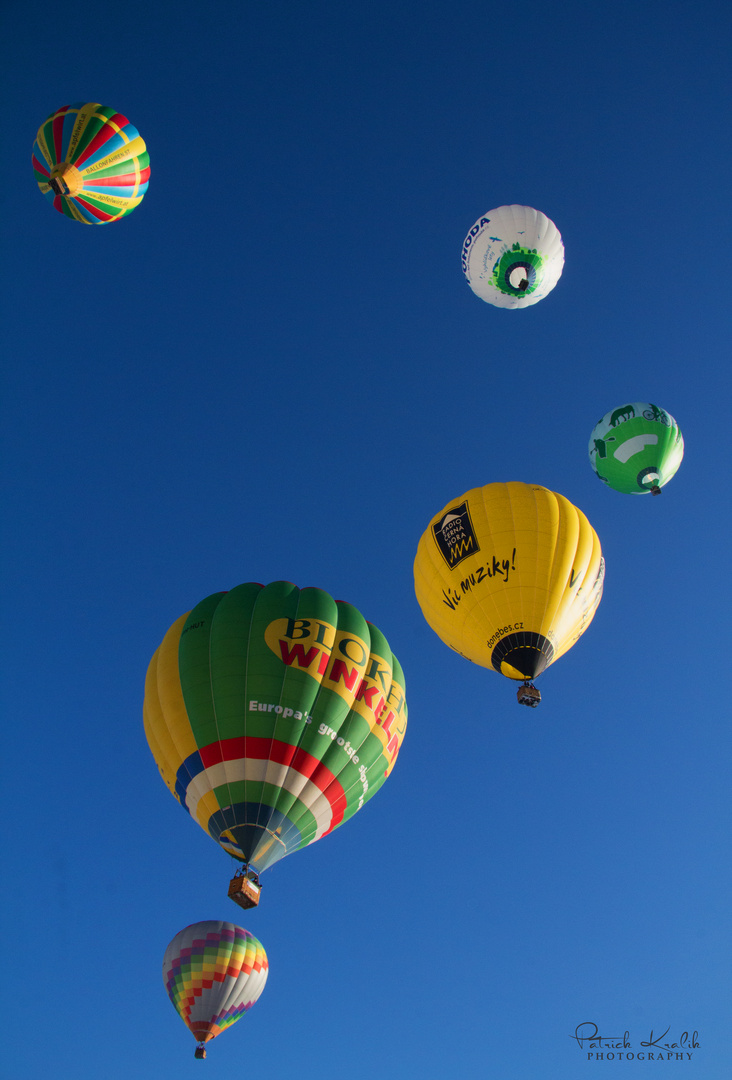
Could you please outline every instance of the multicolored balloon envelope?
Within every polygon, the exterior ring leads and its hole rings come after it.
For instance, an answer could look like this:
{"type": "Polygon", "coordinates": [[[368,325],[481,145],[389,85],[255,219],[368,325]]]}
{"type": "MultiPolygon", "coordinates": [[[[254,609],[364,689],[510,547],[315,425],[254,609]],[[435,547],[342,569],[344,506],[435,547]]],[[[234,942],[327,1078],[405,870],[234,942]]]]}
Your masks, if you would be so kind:
{"type": "Polygon", "coordinates": [[[598,537],[584,514],[563,496],[538,485],[511,482],[494,483],[472,490],[447,504],[432,520],[420,540],[414,566],[416,596],[427,622],[444,642],[467,659],[516,680],[532,680],[570,648],[590,624],[603,592],[604,562],[598,537]]]}
{"type": "Polygon", "coordinates": [[[462,267],[469,286],[478,297],[492,305],[504,308],[518,308],[532,306],[542,299],[555,287],[562,273],[564,262],[564,248],[559,230],[547,216],[531,207],[511,205],[491,210],[481,216],[469,230],[462,247],[462,267]]]}
{"type": "Polygon", "coordinates": [[[299,589],[286,581],[263,586],[253,582],[208,597],[173,624],[151,661],[146,680],[144,718],[147,740],[166,784],[185,810],[233,857],[260,872],[290,853],[310,844],[342,824],[374,796],[394,767],[407,724],[403,673],[383,634],[353,607],[316,588],[299,589]]]}
{"type": "Polygon", "coordinates": [[[64,106],[51,115],[39,129],[33,151],[33,167],[40,190],[53,204],[56,209],[68,217],[85,223],[102,224],[118,220],[130,213],[139,205],[148,187],[150,171],[149,158],[144,141],[126,117],[111,108],[92,102],[64,106]]]}
{"type": "Polygon", "coordinates": [[[261,995],[268,977],[268,958],[259,940],[246,930],[225,921],[202,921],[189,926],[177,934],[167,947],[163,962],[163,980],[170,1000],[198,1043],[195,1057],[206,1057],[204,1045],[239,1020],[261,995]]]}
{"type": "Polygon", "coordinates": [[[589,455],[592,468],[602,481],[619,492],[636,494],[649,493],[659,495],[662,488],[677,472],[684,455],[684,442],[677,424],[673,417],[652,403],[632,402],[606,413],[593,429],[589,444],[589,455]]]}

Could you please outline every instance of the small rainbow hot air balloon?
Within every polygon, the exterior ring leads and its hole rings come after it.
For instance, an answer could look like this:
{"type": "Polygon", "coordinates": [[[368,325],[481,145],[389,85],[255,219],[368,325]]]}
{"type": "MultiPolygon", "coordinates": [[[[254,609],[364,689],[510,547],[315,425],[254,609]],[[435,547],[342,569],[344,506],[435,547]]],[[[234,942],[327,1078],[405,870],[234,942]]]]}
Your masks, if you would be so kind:
{"type": "Polygon", "coordinates": [[[92,102],[63,106],[50,116],[39,129],[33,151],[33,168],[40,189],[58,211],[75,220],[95,224],[114,222],[132,212],[140,203],[148,187],[150,171],[149,158],[144,141],[126,117],[111,108],[92,102]]]}
{"type": "Polygon", "coordinates": [[[205,1044],[239,1020],[259,998],[267,981],[269,960],[259,940],[246,930],[226,921],[203,921],[191,925],[179,932],[168,945],[163,962],[163,981],[171,1001],[197,1042],[195,1058],[206,1058],[205,1044]]]}

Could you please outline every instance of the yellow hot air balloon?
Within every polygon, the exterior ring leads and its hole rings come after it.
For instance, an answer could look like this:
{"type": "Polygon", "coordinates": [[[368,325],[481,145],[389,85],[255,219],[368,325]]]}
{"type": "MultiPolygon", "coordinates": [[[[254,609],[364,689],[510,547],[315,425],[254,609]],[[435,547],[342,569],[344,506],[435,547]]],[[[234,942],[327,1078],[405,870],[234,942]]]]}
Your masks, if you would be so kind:
{"type": "Polygon", "coordinates": [[[599,539],[585,515],[563,496],[538,485],[512,482],[490,484],[470,491],[449,503],[433,518],[420,540],[414,566],[416,596],[427,622],[445,643],[469,660],[524,683],[517,694],[520,703],[535,706],[541,695],[531,681],[572,646],[591,622],[603,591],[604,565],[599,539]]]}

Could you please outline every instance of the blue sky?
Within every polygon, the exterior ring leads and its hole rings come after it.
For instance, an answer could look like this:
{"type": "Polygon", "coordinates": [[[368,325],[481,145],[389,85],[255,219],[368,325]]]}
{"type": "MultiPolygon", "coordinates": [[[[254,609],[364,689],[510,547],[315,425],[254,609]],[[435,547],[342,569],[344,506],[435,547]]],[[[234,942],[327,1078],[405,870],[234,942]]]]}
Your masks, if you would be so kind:
{"type": "Polygon", "coordinates": [[[598,1074],[644,1074],[650,1060],[589,1060],[572,1035],[583,1021],[634,1043],[699,1031],[691,1060],[652,1064],[687,1080],[719,1080],[730,1071],[729,976],[729,475],[726,430],[729,342],[724,266],[729,234],[729,8],[719,2],[507,5],[376,0],[359,9],[333,1],[98,5],[90,12],[12,0],[4,5],[2,318],[4,663],[4,869],[3,1069],[15,1080],[185,1076],[201,1069],[223,1076],[241,1061],[271,1079],[580,1080],[598,1074]],[[159,779],[141,727],[145,667],[169,624],[207,594],[244,582],[281,580],[317,586],[353,603],[386,634],[405,671],[410,725],[396,769],[376,798],[345,827],[266,873],[261,909],[246,917],[225,896],[233,862],[180,810],[159,779]],[[512,684],[451,654],[424,622],[413,594],[412,563],[421,531],[444,504],[476,485],[516,478],[558,490],[584,510],[600,536],[607,563],[605,594],[589,632],[541,678],[542,708],[519,710],[512,684]],[[85,99],[115,106],[137,126],[151,152],[151,189],[133,216],[107,228],[87,228],[58,216],[38,193],[29,162],[36,129],[57,106],[85,99]],[[159,969],[167,942],[191,921],[236,920],[260,937],[270,957],[270,982],[250,1015],[213,1043],[205,1066],[165,994],[159,969]],[[480,213],[508,202],[537,206],[557,223],[567,248],[564,274],[550,297],[524,312],[497,311],[472,296],[459,269],[462,238],[480,213]],[[586,459],[588,435],[601,414],[629,400],[654,400],[678,419],[687,445],[683,466],[659,499],[624,497],[599,484],[586,459]]]}

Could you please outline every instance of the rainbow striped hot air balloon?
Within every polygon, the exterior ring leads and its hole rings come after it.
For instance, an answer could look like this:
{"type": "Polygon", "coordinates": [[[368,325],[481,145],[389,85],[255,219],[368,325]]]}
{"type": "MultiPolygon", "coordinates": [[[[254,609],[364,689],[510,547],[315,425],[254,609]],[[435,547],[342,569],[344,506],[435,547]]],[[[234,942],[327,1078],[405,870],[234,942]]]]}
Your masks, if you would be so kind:
{"type": "Polygon", "coordinates": [[[268,977],[268,958],[259,940],[246,930],[226,921],[203,921],[191,925],[179,932],[168,945],[163,962],[163,981],[171,1001],[197,1042],[195,1057],[206,1058],[205,1044],[243,1017],[261,995],[268,977]]]}
{"type": "Polygon", "coordinates": [[[59,108],[39,129],[33,151],[33,168],[40,189],[58,211],[75,220],[93,224],[109,223],[127,215],[139,205],[148,187],[150,168],[145,142],[127,118],[113,109],[96,103],[77,103],[59,108]]]}

